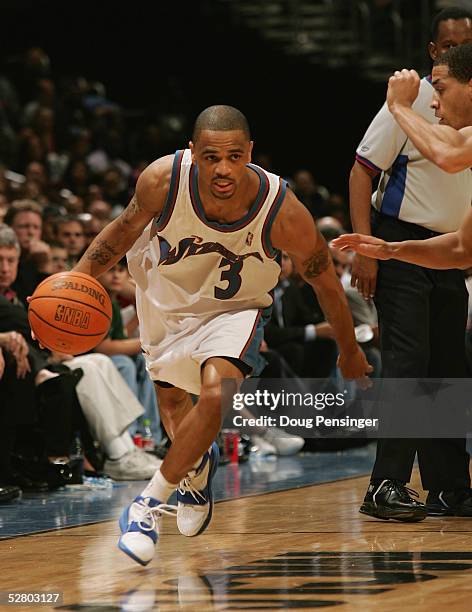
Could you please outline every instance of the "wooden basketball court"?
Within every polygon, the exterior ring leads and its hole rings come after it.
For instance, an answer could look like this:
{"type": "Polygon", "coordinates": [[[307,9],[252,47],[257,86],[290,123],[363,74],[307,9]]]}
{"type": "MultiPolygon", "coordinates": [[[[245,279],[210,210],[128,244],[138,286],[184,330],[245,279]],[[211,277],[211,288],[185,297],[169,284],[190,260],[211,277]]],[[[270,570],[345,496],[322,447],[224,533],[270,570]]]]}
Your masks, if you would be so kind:
{"type": "MultiPolygon", "coordinates": [[[[342,481],[259,495],[218,503],[211,528],[199,538],[186,538],[178,534],[173,518],[164,517],[164,530],[156,558],[144,569],[117,550],[118,525],[114,521],[9,539],[0,542],[1,591],[63,591],[64,599],[60,609],[92,611],[253,610],[311,610],[315,608],[380,611],[464,611],[472,609],[472,521],[463,518],[428,519],[421,523],[410,524],[370,519],[357,512],[368,482],[367,476],[342,481]]],[[[29,607],[11,606],[15,609],[33,609],[29,607]]]]}

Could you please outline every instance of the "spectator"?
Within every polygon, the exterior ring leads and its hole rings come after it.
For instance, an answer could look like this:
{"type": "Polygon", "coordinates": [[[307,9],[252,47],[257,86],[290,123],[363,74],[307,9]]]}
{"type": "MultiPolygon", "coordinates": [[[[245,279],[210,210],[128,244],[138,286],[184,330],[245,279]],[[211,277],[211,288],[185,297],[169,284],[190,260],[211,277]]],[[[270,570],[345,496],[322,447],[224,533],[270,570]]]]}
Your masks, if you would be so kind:
{"type": "Polygon", "coordinates": [[[91,177],[89,169],[86,163],[80,159],[72,159],[65,170],[62,179],[62,183],[77,196],[82,198],[86,198],[91,177]]]}
{"type": "Polygon", "coordinates": [[[88,186],[87,193],[85,199],[85,204],[87,209],[95,200],[103,200],[103,191],[100,185],[95,184],[91,184],[88,186]]]}
{"type": "Polygon", "coordinates": [[[344,227],[343,226],[339,219],[331,216],[325,216],[318,219],[316,223],[319,230],[322,235],[327,242],[329,242],[334,239],[345,233],[344,227]]]}
{"type": "Polygon", "coordinates": [[[115,129],[108,129],[102,144],[88,155],[86,160],[93,173],[105,175],[110,169],[114,169],[118,174],[119,180],[129,180],[132,173],[132,169],[130,165],[122,159],[122,152],[124,147],[122,135],[115,129]]]}
{"type": "Polygon", "coordinates": [[[50,273],[53,274],[66,271],[67,269],[68,253],[65,247],[61,243],[57,242],[50,242],[49,244],[51,256],[50,273]]]}
{"type": "MultiPolygon", "coordinates": [[[[88,423],[107,456],[106,471],[114,478],[121,480],[150,478],[160,464],[156,459],[136,450],[126,429],[144,410],[127,386],[110,360],[102,355],[85,355],[75,358],[37,350],[31,343],[31,334],[25,308],[17,301],[11,286],[14,280],[19,257],[19,244],[13,231],[6,226],[0,226],[0,347],[9,352],[14,359],[5,379],[11,392],[9,403],[10,408],[28,414],[24,424],[34,425],[40,415],[47,458],[45,477],[51,486],[64,484],[67,480],[64,470],[69,469],[69,455],[74,431],[81,430],[90,442],[86,451],[94,453],[87,427],[88,423]],[[55,363],[65,361],[68,367],[57,372],[50,371],[55,363]],[[71,376],[69,370],[73,372],[79,370],[83,378],[71,376]]],[[[13,450],[14,432],[9,431],[8,454],[13,450]]],[[[11,480],[0,474],[0,484],[11,484],[11,480]]],[[[8,457],[4,458],[3,464],[8,466],[8,457]]]]}
{"type": "Polygon", "coordinates": [[[371,377],[379,377],[381,370],[381,357],[379,347],[379,332],[377,312],[375,306],[372,301],[367,301],[360,295],[358,291],[350,286],[350,280],[351,256],[346,252],[335,248],[329,245],[331,254],[336,272],[343,285],[352,315],[358,342],[365,353],[369,363],[373,366],[374,370],[371,377]]]}
{"type": "Polygon", "coordinates": [[[100,220],[96,217],[87,213],[83,214],[84,222],[84,227],[86,242],[86,248],[93,240],[99,233],[107,224],[108,220],[100,220]]]}
{"type": "Polygon", "coordinates": [[[115,217],[121,212],[128,203],[129,197],[128,187],[126,181],[118,168],[111,168],[104,173],[102,182],[103,198],[113,206],[112,216],[115,217]]]}
{"type": "Polygon", "coordinates": [[[144,409],[126,383],[109,357],[100,353],[80,355],[75,357],[59,353],[51,353],[51,363],[61,364],[70,370],[81,369],[84,375],[77,385],[77,395],[82,409],[94,439],[98,442],[105,456],[104,472],[115,480],[138,480],[151,478],[161,463],[157,458],[137,448],[128,430],[136,420],[142,416],[144,409]]]}
{"type": "Polygon", "coordinates": [[[5,216],[5,222],[12,227],[18,239],[21,249],[21,254],[17,275],[12,288],[25,305],[27,296],[31,295],[36,287],[45,277],[49,270],[48,266],[50,255],[49,246],[41,240],[42,228],[42,210],[38,203],[30,200],[19,200],[12,202],[5,216]]]}
{"type": "Polygon", "coordinates": [[[339,221],[342,227],[346,229],[350,228],[350,224],[349,211],[348,206],[343,196],[337,193],[333,193],[329,195],[328,201],[329,215],[339,221]]]}
{"type": "Polygon", "coordinates": [[[269,348],[277,350],[290,365],[298,376],[313,378],[324,378],[330,375],[335,365],[337,351],[331,326],[326,321],[317,323],[312,311],[305,303],[299,288],[293,277],[293,262],[286,253],[282,253],[281,271],[278,284],[274,291],[274,302],[271,319],[265,328],[265,338],[269,348]]]}
{"type": "Polygon", "coordinates": [[[112,215],[112,205],[108,202],[101,199],[94,199],[94,201],[89,204],[87,211],[90,214],[100,221],[111,221],[112,215]]]}
{"type": "Polygon", "coordinates": [[[302,203],[306,206],[315,219],[329,214],[329,208],[328,204],[329,192],[325,187],[318,185],[312,173],[307,170],[303,169],[298,171],[294,174],[292,186],[293,190],[302,203]]]}
{"type": "Polygon", "coordinates": [[[0,224],[4,224],[4,219],[8,209],[9,205],[9,203],[7,197],[2,193],[0,193],[0,224]]]}
{"type": "Polygon", "coordinates": [[[71,269],[79,259],[86,246],[86,240],[83,221],[79,217],[73,216],[58,217],[55,223],[55,240],[63,245],[66,249],[68,253],[68,268],[71,269]]]}
{"type": "Polygon", "coordinates": [[[44,478],[52,486],[63,484],[68,480],[68,455],[72,441],[73,427],[77,416],[75,400],[75,381],[70,377],[61,376],[48,370],[45,355],[32,346],[26,310],[16,297],[11,285],[15,281],[20,255],[20,245],[13,230],[4,224],[0,229],[0,345],[5,368],[1,375],[4,394],[0,416],[2,423],[0,449],[0,483],[19,486],[29,489],[41,489],[44,483],[35,483],[34,479],[14,474],[10,461],[15,442],[16,426],[32,427],[38,422],[42,425],[40,433],[44,455],[44,478]]]}

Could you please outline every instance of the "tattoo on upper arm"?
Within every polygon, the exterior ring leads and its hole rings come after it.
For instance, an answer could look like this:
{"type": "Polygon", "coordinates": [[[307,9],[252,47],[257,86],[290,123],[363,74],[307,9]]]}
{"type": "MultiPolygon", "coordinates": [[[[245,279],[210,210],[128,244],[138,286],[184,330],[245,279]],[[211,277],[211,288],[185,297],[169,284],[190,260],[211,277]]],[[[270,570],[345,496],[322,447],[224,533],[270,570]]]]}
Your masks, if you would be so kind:
{"type": "Polygon", "coordinates": [[[329,250],[324,246],[321,250],[315,251],[311,257],[303,262],[304,268],[304,276],[309,279],[315,278],[321,274],[328,269],[330,261],[329,250]]]}
{"type": "Polygon", "coordinates": [[[134,195],[126,208],[121,215],[120,218],[121,225],[129,225],[130,221],[134,215],[136,215],[140,208],[136,195],[134,195]]]}
{"type": "Polygon", "coordinates": [[[101,265],[107,265],[112,258],[120,253],[114,249],[112,245],[105,240],[101,240],[96,240],[96,242],[91,249],[87,254],[87,258],[92,261],[97,261],[101,265]]]}

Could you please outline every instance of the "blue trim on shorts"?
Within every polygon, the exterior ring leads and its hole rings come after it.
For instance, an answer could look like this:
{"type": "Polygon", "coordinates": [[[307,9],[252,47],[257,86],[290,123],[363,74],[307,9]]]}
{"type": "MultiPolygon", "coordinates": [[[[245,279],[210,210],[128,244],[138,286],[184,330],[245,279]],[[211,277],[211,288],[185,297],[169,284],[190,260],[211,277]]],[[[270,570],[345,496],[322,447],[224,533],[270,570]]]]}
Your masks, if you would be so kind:
{"type": "Polygon", "coordinates": [[[265,358],[260,352],[260,348],[264,335],[264,328],[270,319],[271,318],[272,306],[270,306],[262,310],[261,309],[255,331],[251,340],[243,352],[240,357],[241,361],[242,361],[252,368],[251,376],[255,377],[259,376],[267,364],[267,360],[265,358]]]}

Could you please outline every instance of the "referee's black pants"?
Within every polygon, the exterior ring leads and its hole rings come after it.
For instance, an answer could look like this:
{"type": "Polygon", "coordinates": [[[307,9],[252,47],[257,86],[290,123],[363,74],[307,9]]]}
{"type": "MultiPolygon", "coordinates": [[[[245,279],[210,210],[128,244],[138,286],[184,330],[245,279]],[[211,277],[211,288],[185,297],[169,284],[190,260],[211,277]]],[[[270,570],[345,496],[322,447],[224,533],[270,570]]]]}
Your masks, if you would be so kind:
{"type": "MultiPolygon", "coordinates": [[[[379,262],[375,303],[378,312],[382,361],[382,377],[387,378],[466,378],[465,336],[468,298],[463,272],[459,270],[433,270],[393,260],[379,262]]],[[[385,438],[378,441],[376,459],[372,475],[374,480],[395,479],[405,483],[410,480],[414,459],[417,451],[423,489],[432,491],[470,488],[469,456],[466,450],[466,439],[391,439],[385,438]]],[[[388,241],[396,241],[425,239],[437,235],[423,227],[401,221],[376,212],[373,221],[373,234],[388,241]]]]}

